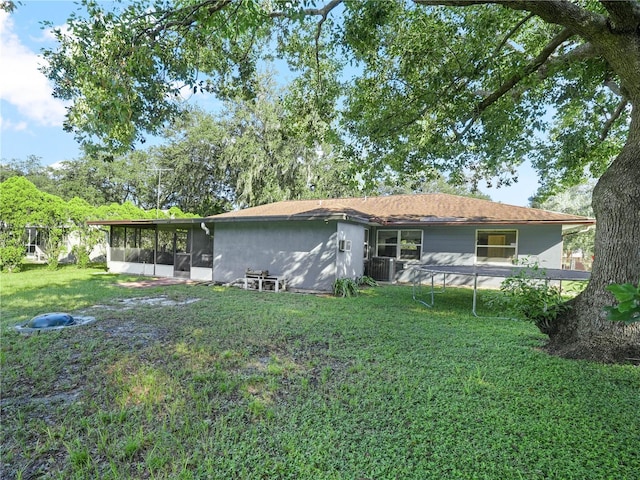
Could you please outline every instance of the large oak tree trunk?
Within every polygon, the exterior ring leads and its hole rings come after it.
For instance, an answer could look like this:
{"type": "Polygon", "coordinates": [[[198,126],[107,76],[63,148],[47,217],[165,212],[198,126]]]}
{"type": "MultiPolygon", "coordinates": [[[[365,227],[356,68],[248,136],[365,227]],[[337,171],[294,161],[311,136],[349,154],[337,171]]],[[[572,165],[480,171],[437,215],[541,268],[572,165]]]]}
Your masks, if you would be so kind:
{"type": "Polygon", "coordinates": [[[615,304],[615,298],[604,288],[611,283],[632,283],[636,286],[640,280],[640,107],[634,104],[628,139],[621,152],[598,182],[593,194],[593,206],[597,221],[595,245],[595,256],[591,279],[584,292],[571,302],[571,310],[558,319],[550,336],[549,351],[570,358],[585,358],[610,362],[631,361],[640,363],[640,322],[629,325],[607,321],[603,306],[615,304]]]}

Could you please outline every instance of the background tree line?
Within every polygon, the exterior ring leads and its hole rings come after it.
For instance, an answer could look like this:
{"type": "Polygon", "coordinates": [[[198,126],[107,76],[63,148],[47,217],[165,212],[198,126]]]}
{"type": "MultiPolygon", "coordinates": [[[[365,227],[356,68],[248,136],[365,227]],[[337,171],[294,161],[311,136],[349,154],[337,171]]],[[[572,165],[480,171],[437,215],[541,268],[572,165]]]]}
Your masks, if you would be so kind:
{"type": "Polygon", "coordinates": [[[157,140],[158,144],[131,151],[121,155],[87,154],[80,158],[67,160],[53,166],[43,166],[39,157],[5,160],[0,166],[0,182],[14,176],[24,176],[39,189],[67,200],[77,197],[94,206],[130,202],[143,210],[177,208],[201,216],[207,216],[231,210],[284,200],[382,194],[443,192],[487,198],[464,183],[456,185],[449,183],[443,174],[434,169],[405,173],[389,170],[370,175],[366,181],[357,172],[362,169],[362,163],[345,155],[345,147],[337,134],[330,133],[333,127],[304,102],[301,92],[293,88],[283,89],[276,85],[273,73],[264,73],[253,83],[254,97],[250,99],[239,97],[221,103],[219,111],[213,114],[196,108],[186,110],[163,129],[157,140]]]}
{"type": "Polygon", "coordinates": [[[355,174],[363,165],[345,156],[339,137],[331,133],[332,126],[305,103],[302,90],[277,88],[271,72],[257,78],[253,85],[253,99],[237,98],[223,102],[218,112],[212,115],[194,107],[186,110],[161,131],[157,144],[116,156],[95,153],[44,167],[38,157],[4,160],[0,164],[0,193],[4,203],[0,211],[3,227],[0,237],[0,263],[7,269],[17,270],[25,252],[24,227],[36,226],[45,234],[47,262],[55,268],[66,235],[76,231],[82,241],[72,255],[81,262],[87,262],[89,253],[102,235],[87,227],[85,221],[95,219],[133,219],[160,216],[208,216],[238,208],[248,207],[283,200],[361,195],[440,192],[489,198],[463,185],[452,185],[437,169],[408,174],[392,171],[381,172],[365,181],[355,174]]]}
{"type": "MultiPolygon", "coordinates": [[[[155,145],[116,156],[94,154],[64,161],[54,166],[43,166],[38,158],[3,160],[0,173],[0,181],[18,175],[26,177],[42,191],[55,194],[66,200],[79,196],[93,206],[129,202],[145,210],[174,207],[203,217],[234,209],[289,199],[333,197],[355,194],[359,188],[352,175],[352,165],[339,154],[336,146],[323,141],[311,130],[301,133],[299,124],[303,120],[293,110],[295,102],[276,86],[270,73],[256,80],[254,98],[250,100],[240,98],[224,102],[214,115],[195,108],[185,111],[161,131],[155,145]]],[[[317,119],[315,128],[329,128],[317,119]]]]}

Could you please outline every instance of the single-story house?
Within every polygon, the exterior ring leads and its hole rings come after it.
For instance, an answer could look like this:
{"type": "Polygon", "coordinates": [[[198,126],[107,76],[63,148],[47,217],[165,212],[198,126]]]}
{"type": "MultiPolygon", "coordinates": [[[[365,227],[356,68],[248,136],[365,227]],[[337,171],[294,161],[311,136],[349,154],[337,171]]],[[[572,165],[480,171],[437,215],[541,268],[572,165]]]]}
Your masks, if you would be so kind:
{"type": "Polygon", "coordinates": [[[270,274],[286,277],[289,289],[329,291],[337,278],[369,275],[381,281],[410,281],[406,270],[413,264],[464,265],[508,265],[524,257],[546,268],[561,268],[563,232],[595,225],[595,220],[591,218],[503,204],[481,199],[444,194],[419,194],[350,198],[284,201],[197,219],[123,220],[98,221],[90,223],[109,227],[107,257],[109,272],[167,277],[182,277],[196,280],[230,283],[244,277],[246,270],[268,270],[270,274]]]}

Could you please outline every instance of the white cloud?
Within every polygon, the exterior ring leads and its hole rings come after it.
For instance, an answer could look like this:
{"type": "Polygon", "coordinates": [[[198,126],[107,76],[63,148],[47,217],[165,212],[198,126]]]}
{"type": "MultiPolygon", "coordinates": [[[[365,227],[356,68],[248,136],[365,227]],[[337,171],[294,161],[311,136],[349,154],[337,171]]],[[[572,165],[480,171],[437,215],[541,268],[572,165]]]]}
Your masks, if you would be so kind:
{"type": "Polygon", "coordinates": [[[54,30],[58,30],[66,37],[71,37],[72,35],[70,30],[68,24],[61,24],[63,25],[58,25],[51,28],[44,28],[41,32],[40,36],[35,39],[40,41],[43,43],[53,43],[57,42],[57,38],[55,34],[54,35],[54,30]]]}
{"type": "Polygon", "coordinates": [[[15,122],[9,119],[0,116],[0,130],[5,131],[22,131],[27,130],[27,123],[24,121],[15,122]]]}
{"type": "Polygon", "coordinates": [[[49,166],[49,167],[55,170],[58,170],[62,168],[63,166],[63,161],[59,161],[54,163],[50,165],[49,166]]]}
{"type": "Polygon", "coordinates": [[[14,32],[14,24],[8,12],[0,11],[0,61],[3,73],[0,77],[0,99],[7,102],[15,107],[24,119],[20,122],[5,119],[2,123],[4,129],[6,125],[19,125],[25,121],[32,121],[41,126],[61,126],[66,112],[63,102],[52,97],[52,87],[49,81],[37,68],[44,62],[39,56],[22,44],[19,38],[14,32]]]}

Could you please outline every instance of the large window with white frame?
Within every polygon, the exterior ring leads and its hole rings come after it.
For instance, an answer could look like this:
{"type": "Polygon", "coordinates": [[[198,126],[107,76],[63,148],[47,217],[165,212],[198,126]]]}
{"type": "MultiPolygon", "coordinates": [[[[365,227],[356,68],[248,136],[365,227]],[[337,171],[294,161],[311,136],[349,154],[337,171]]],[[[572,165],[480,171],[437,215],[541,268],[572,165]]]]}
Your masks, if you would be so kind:
{"type": "Polygon", "coordinates": [[[421,258],[422,244],[422,230],[378,230],[377,235],[377,248],[376,252],[378,257],[390,257],[403,260],[418,260],[421,258]]]}
{"type": "Polygon", "coordinates": [[[518,235],[518,230],[490,230],[476,230],[476,263],[481,264],[512,264],[517,257],[518,235]]]}

